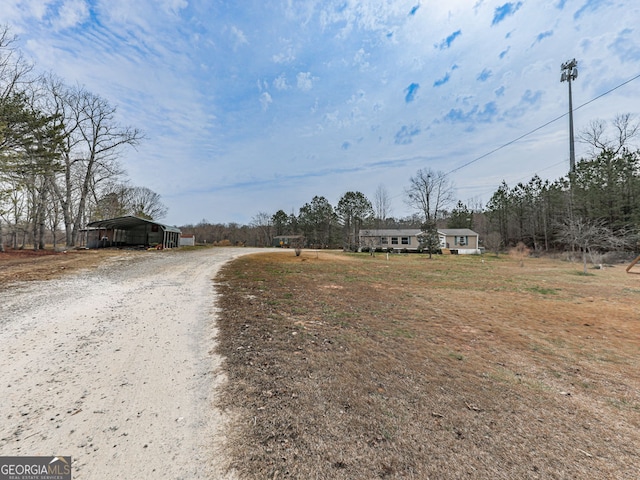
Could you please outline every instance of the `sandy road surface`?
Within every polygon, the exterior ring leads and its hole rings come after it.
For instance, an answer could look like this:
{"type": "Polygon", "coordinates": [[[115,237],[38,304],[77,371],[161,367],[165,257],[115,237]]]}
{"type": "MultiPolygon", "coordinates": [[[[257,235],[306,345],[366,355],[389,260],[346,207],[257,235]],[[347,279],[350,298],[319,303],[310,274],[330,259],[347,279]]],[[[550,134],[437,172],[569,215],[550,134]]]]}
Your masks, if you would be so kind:
{"type": "Polygon", "coordinates": [[[96,270],[45,282],[22,284],[0,292],[0,456],[72,455],[74,479],[176,479],[225,478],[216,454],[216,442],[221,438],[222,416],[212,405],[222,375],[219,369],[220,359],[211,353],[215,339],[215,305],[213,277],[222,264],[233,257],[253,252],[249,249],[209,249],[205,251],[163,252],[118,257],[96,270]]]}

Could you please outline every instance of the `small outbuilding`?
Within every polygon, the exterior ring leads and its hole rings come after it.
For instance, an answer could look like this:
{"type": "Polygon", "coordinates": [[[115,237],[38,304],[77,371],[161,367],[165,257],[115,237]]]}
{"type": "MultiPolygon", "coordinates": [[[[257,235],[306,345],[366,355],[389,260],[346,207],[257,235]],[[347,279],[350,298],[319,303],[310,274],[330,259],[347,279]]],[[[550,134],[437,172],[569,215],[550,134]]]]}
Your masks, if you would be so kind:
{"type": "Polygon", "coordinates": [[[294,247],[301,247],[305,243],[305,239],[303,235],[279,235],[273,237],[272,246],[275,247],[287,248],[294,247]]]}
{"type": "Polygon", "coordinates": [[[180,241],[179,246],[195,246],[195,234],[181,234],[180,237],[180,241]]]}
{"type": "Polygon", "coordinates": [[[154,221],[134,216],[120,217],[96,221],[88,223],[85,230],[85,244],[88,248],[123,247],[143,247],[174,248],[180,245],[181,230],[177,227],[164,225],[154,221]]]}

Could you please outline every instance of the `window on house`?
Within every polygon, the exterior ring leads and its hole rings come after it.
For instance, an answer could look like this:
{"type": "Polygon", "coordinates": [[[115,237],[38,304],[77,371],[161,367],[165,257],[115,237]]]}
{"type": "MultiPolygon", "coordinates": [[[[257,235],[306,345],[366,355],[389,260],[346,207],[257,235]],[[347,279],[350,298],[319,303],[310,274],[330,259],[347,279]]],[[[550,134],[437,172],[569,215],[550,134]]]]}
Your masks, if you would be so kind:
{"type": "Polygon", "coordinates": [[[410,245],[410,237],[402,237],[401,239],[401,243],[404,245],[410,245]]]}
{"type": "Polygon", "coordinates": [[[396,245],[398,245],[398,237],[391,237],[391,244],[396,245]]]}
{"type": "Polygon", "coordinates": [[[381,244],[386,244],[384,245],[388,244],[388,238],[386,237],[381,237],[381,244]]]}

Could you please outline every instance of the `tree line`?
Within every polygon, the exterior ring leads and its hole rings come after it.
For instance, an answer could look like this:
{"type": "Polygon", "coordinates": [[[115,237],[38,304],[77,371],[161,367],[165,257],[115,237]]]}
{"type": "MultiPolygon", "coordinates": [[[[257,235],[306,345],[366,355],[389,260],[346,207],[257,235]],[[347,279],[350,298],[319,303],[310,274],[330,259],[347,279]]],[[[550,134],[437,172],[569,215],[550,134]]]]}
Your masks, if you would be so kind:
{"type": "Polygon", "coordinates": [[[118,160],[124,149],[137,146],[143,138],[142,132],[135,127],[118,125],[115,108],[105,99],[81,86],[69,86],[52,73],[36,75],[34,66],[23,58],[8,27],[0,27],[0,252],[7,243],[15,248],[33,245],[35,249],[43,249],[47,240],[69,246],[77,246],[81,229],[90,221],[130,214],[150,219],[162,218],[167,212],[158,194],[145,187],[130,185],[118,160]],[[63,238],[58,238],[59,232],[63,232],[63,238]]]}
{"type": "Polygon", "coordinates": [[[417,171],[403,192],[405,203],[413,212],[410,216],[399,218],[391,216],[390,195],[383,185],[379,186],[371,200],[357,190],[346,192],[334,207],[325,196],[316,196],[299,208],[298,213],[279,210],[275,213],[261,212],[255,215],[249,225],[211,225],[205,220],[197,225],[186,225],[183,229],[210,243],[221,242],[257,246],[274,245],[274,237],[285,235],[303,237],[306,246],[318,248],[326,247],[353,250],[358,249],[358,233],[360,229],[405,228],[420,229],[426,233],[422,237],[424,250],[434,250],[438,248],[437,228],[468,228],[479,232],[482,246],[496,252],[519,245],[537,252],[562,251],[581,252],[585,261],[588,254],[614,250],[638,252],[638,226],[640,222],[640,151],[633,148],[633,141],[640,132],[640,125],[631,114],[617,115],[611,122],[594,121],[579,136],[580,140],[590,147],[588,154],[577,162],[574,171],[554,181],[535,175],[527,182],[521,182],[512,187],[503,181],[492,195],[486,205],[475,199],[464,202],[455,199],[453,182],[445,173],[426,168],[417,171]]]}
{"type": "Polygon", "coordinates": [[[599,250],[603,251],[617,249],[632,251],[638,250],[638,227],[640,223],[640,151],[632,146],[633,140],[639,132],[639,125],[630,114],[617,115],[611,122],[593,121],[587,129],[580,134],[580,140],[590,147],[589,154],[577,162],[574,171],[555,181],[544,180],[536,175],[526,183],[519,183],[511,188],[503,181],[488,202],[485,209],[492,247],[511,246],[521,242],[532,249],[540,251],[575,249],[585,252],[599,250]]]}
{"type": "MultiPolygon", "coordinates": [[[[352,191],[344,194],[334,207],[326,197],[317,195],[300,207],[297,213],[280,210],[274,213],[258,212],[247,226],[234,223],[224,224],[213,224],[205,219],[197,224],[184,225],[180,227],[183,232],[195,234],[199,242],[213,244],[259,246],[273,246],[275,237],[284,235],[305,237],[305,246],[317,248],[354,248],[357,243],[359,228],[368,227],[375,221],[374,205],[362,192],[352,191]]],[[[376,205],[379,213],[385,220],[384,224],[400,228],[410,228],[420,222],[415,218],[396,219],[389,216],[390,202],[387,191],[381,186],[379,190],[380,200],[376,205]]]]}
{"type": "Polygon", "coordinates": [[[302,246],[313,248],[340,248],[353,251],[359,248],[359,231],[364,228],[371,229],[418,229],[425,223],[419,212],[405,217],[395,217],[391,215],[391,198],[385,186],[379,184],[372,201],[361,191],[349,191],[342,195],[334,206],[325,196],[317,195],[298,209],[298,213],[288,213],[281,209],[274,213],[258,212],[252,219],[249,225],[229,224],[213,224],[205,220],[195,225],[185,225],[180,227],[183,232],[195,234],[199,242],[227,245],[272,246],[277,244],[276,237],[283,236],[297,236],[301,238],[302,246]]]}

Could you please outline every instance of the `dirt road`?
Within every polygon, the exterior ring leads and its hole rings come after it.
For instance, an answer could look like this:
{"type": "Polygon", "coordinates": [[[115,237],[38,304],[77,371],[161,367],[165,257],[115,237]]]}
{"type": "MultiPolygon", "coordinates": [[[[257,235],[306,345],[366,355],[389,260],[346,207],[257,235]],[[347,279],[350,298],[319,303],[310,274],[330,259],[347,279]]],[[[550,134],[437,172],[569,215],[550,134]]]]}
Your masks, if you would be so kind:
{"type": "Polygon", "coordinates": [[[210,249],[190,252],[162,252],[115,257],[98,269],[44,282],[25,283],[0,292],[0,456],[72,455],[74,479],[127,478],[131,479],[164,478],[176,479],[225,478],[216,450],[221,437],[224,416],[213,407],[217,384],[224,380],[219,368],[220,359],[212,351],[215,340],[215,299],[212,279],[221,265],[230,259],[254,251],[250,249],[210,249]]]}

